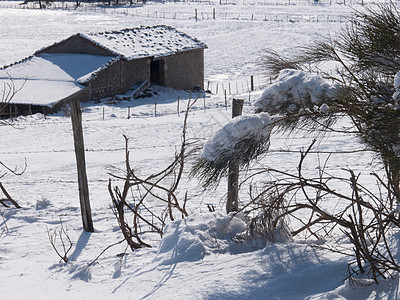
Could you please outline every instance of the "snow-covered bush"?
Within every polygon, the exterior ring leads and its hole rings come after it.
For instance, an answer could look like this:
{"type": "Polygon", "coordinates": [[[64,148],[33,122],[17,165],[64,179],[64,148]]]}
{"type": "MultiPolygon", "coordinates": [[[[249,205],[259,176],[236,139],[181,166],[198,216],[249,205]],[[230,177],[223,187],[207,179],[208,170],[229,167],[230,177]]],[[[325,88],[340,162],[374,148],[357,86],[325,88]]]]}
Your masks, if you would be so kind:
{"type": "Polygon", "coordinates": [[[267,111],[271,114],[276,114],[299,113],[307,111],[305,110],[323,113],[327,113],[329,109],[328,103],[332,102],[337,92],[337,87],[318,75],[310,74],[300,70],[284,69],[280,73],[275,82],[265,90],[260,98],[255,104],[256,112],[267,111]]]}
{"type": "Polygon", "coordinates": [[[301,167],[308,153],[301,153],[298,174],[289,174],[273,170],[265,170],[287,177],[268,184],[257,195],[246,201],[244,207],[257,211],[253,223],[257,225],[254,235],[262,234],[266,237],[283,225],[286,217],[295,218],[298,211],[310,211],[308,220],[297,219],[303,225],[290,233],[295,235],[308,230],[316,239],[321,238],[312,228],[318,226],[329,235],[329,226],[340,228],[352,243],[354,256],[358,270],[362,273],[367,272],[377,282],[378,277],[386,278],[392,271],[399,272],[400,268],[386,241],[389,228],[399,226],[395,209],[400,203],[400,37],[400,15],[393,3],[378,5],[377,11],[369,8],[361,12],[355,12],[349,26],[343,30],[337,39],[321,39],[297,53],[291,58],[284,58],[271,51],[264,57],[268,75],[277,79],[264,92],[255,105],[255,115],[235,119],[218,131],[204,147],[203,155],[193,170],[206,187],[217,183],[232,162],[244,168],[268,150],[270,133],[273,127],[293,132],[300,128],[313,132],[323,133],[335,130],[333,126],[338,119],[347,116],[354,126],[349,131],[357,134],[367,149],[375,151],[386,171],[386,180],[375,174],[382,194],[377,196],[358,183],[358,177],[349,168],[350,178],[323,177],[321,173],[316,178],[304,178],[301,167]],[[322,203],[327,197],[349,202],[338,212],[324,211],[322,203]],[[350,196],[335,190],[328,185],[334,179],[351,186],[350,196]],[[321,72],[321,66],[326,63],[337,66],[333,72],[321,72]],[[259,122],[255,122],[257,113],[261,115],[259,122]],[[296,198],[301,194],[302,201],[296,198]]]}
{"type": "Polygon", "coordinates": [[[248,165],[252,160],[266,152],[269,147],[269,139],[274,120],[268,113],[262,113],[243,116],[238,116],[215,133],[213,137],[204,145],[202,155],[195,166],[192,173],[199,177],[203,182],[203,186],[208,186],[218,182],[222,175],[226,173],[231,163],[244,167],[248,165]]]}
{"type": "Polygon", "coordinates": [[[257,111],[273,112],[281,114],[284,118],[280,124],[282,128],[293,130],[300,127],[323,132],[332,130],[332,125],[339,117],[346,116],[353,122],[354,127],[350,131],[355,131],[366,146],[378,154],[387,171],[388,183],[398,202],[400,201],[400,110],[399,102],[400,40],[400,14],[395,5],[390,2],[368,7],[362,11],[355,12],[348,26],[342,30],[336,39],[321,38],[289,58],[282,57],[272,51],[267,52],[263,60],[267,75],[278,79],[274,93],[267,92],[257,105],[257,111]],[[313,83],[320,84],[319,88],[309,93],[298,93],[296,88],[313,83]],[[326,106],[312,108],[314,94],[323,95],[326,106]],[[310,74],[317,72],[334,86],[334,88],[310,74]],[[289,99],[284,106],[275,105],[275,102],[283,98],[289,99]],[[335,71],[323,71],[326,64],[335,65],[335,71]],[[299,71],[283,70],[289,66],[299,71]],[[310,75],[299,76],[302,71],[310,75]]]}

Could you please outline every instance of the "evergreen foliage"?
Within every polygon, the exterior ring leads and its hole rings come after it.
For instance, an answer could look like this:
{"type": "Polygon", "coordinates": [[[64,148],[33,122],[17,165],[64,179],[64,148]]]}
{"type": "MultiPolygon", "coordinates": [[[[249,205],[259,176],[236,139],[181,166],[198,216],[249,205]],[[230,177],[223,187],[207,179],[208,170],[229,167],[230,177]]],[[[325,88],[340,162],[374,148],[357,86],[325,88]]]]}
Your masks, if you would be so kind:
{"type": "Polygon", "coordinates": [[[323,114],[312,109],[309,101],[304,101],[297,111],[289,110],[272,111],[268,106],[257,110],[278,113],[282,115],[282,121],[279,125],[284,129],[293,130],[300,127],[307,128],[312,131],[316,130],[327,131],[332,130],[332,126],[339,117],[346,116],[350,118],[358,135],[363,143],[370,149],[376,151],[384,163],[391,185],[398,201],[400,201],[399,184],[400,160],[400,98],[396,92],[395,81],[396,74],[400,71],[400,15],[394,4],[390,2],[367,8],[363,11],[355,11],[349,21],[349,25],[342,30],[336,39],[324,38],[316,41],[308,46],[291,58],[283,57],[272,51],[267,52],[264,57],[263,66],[268,76],[277,77],[280,71],[289,67],[312,73],[319,73],[324,78],[332,81],[338,88],[336,95],[328,101],[329,110],[323,114]],[[334,73],[320,71],[322,63],[334,62],[336,66],[334,73]]]}
{"type": "MultiPolygon", "coordinates": [[[[400,199],[400,102],[399,91],[395,86],[395,78],[400,70],[400,15],[394,4],[390,2],[367,7],[362,11],[355,11],[347,24],[335,38],[322,38],[303,48],[291,58],[285,57],[269,49],[264,55],[262,63],[266,75],[276,79],[283,70],[292,69],[319,76],[335,87],[335,93],[325,93],[317,107],[308,94],[296,94],[300,99],[293,105],[294,93],[286,92],[287,99],[275,105],[267,99],[260,99],[255,111],[257,113],[265,112],[277,116],[273,124],[275,128],[294,131],[300,128],[322,133],[331,131],[336,121],[344,116],[348,117],[354,126],[349,132],[356,133],[367,148],[376,152],[381,159],[387,172],[389,189],[395,194],[398,203],[400,199]],[[324,72],[321,66],[326,63],[335,64],[334,72],[324,72]],[[321,104],[325,105],[323,110],[321,104]]],[[[252,140],[248,137],[236,144],[250,146],[249,150],[222,154],[223,159],[217,162],[201,158],[191,173],[200,177],[205,187],[218,183],[220,178],[227,170],[229,160],[239,160],[241,167],[246,167],[252,159],[265,152],[265,145],[248,143],[252,140]]]]}

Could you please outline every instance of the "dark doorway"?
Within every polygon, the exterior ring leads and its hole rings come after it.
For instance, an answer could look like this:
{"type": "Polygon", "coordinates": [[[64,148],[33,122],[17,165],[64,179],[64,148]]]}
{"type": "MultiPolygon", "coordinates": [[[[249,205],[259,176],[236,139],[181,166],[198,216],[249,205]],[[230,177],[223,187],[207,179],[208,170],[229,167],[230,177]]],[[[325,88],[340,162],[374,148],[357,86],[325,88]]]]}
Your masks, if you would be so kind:
{"type": "Polygon", "coordinates": [[[164,64],[165,66],[164,60],[160,59],[161,60],[155,60],[151,61],[150,68],[150,76],[151,82],[160,85],[164,86],[164,64]]]}

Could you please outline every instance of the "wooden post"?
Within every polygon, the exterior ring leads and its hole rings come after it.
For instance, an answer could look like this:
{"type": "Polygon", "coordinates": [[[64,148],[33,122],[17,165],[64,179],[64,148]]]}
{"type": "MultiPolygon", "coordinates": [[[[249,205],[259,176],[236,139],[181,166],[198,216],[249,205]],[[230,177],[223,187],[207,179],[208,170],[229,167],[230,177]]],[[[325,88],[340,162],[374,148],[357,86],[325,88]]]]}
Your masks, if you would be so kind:
{"type": "Polygon", "coordinates": [[[127,119],[130,119],[130,107],[128,107],[128,112],[127,119]]]}
{"type": "Polygon", "coordinates": [[[251,91],[254,91],[254,77],[252,74],[251,79],[251,91]]]}
{"type": "Polygon", "coordinates": [[[215,21],[216,17],[216,11],[214,7],[213,9],[213,18],[215,21]]]}
{"type": "Polygon", "coordinates": [[[154,113],[154,117],[156,117],[157,113],[157,101],[155,101],[154,113]]]}
{"type": "Polygon", "coordinates": [[[178,117],[180,115],[180,111],[179,113],[180,109],[180,96],[178,96],[177,105],[177,109],[178,117]]]}
{"type": "Polygon", "coordinates": [[[228,91],[224,90],[225,100],[225,107],[227,110],[227,92],[228,91]]]}
{"type": "MultiPolygon", "coordinates": [[[[228,178],[228,188],[226,208],[227,213],[238,211],[238,193],[239,171],[239,167],[237,164],[231,163],[229,167],[228,178]]],[[[232,106],[232,118],[242,115],[244,100],[242,99],[233,99],[232,106]]]]}
{"type": "Polygon", "coordinates": [[[85,154],[84,141],[83,137],[82,122],[82,114],[79,100],[75,99],[70,102],[71,113],[71,117],[74,140],[75,153],[77,165],[78,178],[79,192],[81,212],[84,230],[88,232],[93,232],[94,230],[91,213],[88,184],[86,171],[85,154]]]}
{"type": "Polygon", "coordinates": [[[102,113],[102,117],[104,121],[105,118],[105,109],[103,106],[102,113]]]}

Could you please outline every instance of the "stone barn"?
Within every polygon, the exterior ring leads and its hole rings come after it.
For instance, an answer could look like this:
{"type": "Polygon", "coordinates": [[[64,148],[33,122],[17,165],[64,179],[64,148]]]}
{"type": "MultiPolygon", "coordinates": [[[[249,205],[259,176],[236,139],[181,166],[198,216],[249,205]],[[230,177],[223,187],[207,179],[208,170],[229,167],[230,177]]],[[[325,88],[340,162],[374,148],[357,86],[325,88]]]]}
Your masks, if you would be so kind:
{"type": "Polygon", "coordinates": [[[12,99],[10,103],[14,109],[24,110],[25,114],[29,104],[30,113],[43,107],[47,112],[57,111],[63,105],[72,99],[78,99],[82,101],[96,100],[124,93],[131,89],[134,96],[151,83],[173,88],[187,90],[204,89],[204,50],[208,47],[203,43],[169,26],[160,26],[129,28],[121,30],[88,34],[79,33],[71,36],[66,39],[37,51],[34,55],[14,64],[0,69],[0,81],[11,83],[21,89],[12,99]]]}

